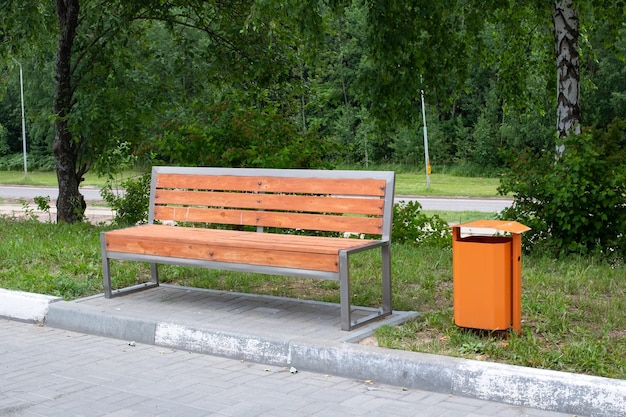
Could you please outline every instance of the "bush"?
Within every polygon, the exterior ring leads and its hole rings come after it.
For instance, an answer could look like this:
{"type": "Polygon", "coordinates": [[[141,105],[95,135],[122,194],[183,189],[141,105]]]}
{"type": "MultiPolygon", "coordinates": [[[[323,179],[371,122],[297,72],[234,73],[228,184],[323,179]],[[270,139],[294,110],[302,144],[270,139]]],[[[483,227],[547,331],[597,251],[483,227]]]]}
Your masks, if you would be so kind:
{"type": "Polygon", "coordinates": [[[502,177],[499,191],[502,195],[513,193],[515,199],[513,205],[501,213],[501,217],[520,221],[533,229],[524,235],[526,249],[548,250],[557,255],[566,253],[615,252],[626,253],[626,166],[624,162],[626,155],[626,123],[616,121],[607,131],[591,130],[564,139],[565,150],[557,159],[554,152],[546,152],[539,157],[528,151],[512,155],[513,162],[510,172],[502,177]]]}
{"type": "Polygon", "coordinates": [[[6,155],[10,152],[10,148],[7,140],[8,132],[6,128],[1,124],[0,125],[0,156],[6,155]]]}
{"type": "Polygon", "coordinates": [[[423,213],[421,204],[417,201],[401,202],[394,205],[394,213],[392,239],[394,243],[407,243],[417,246],[431,246],[439,248],[446,248],[451,246],[451,230],[448,224],[437,215],[430,217],[423,213]]]}
{"type": "Polygon", "coordinates": [[[5,171],[20,171],[24,169],[23,154],[10,154],[0,158],[0,170],[5,171]]]}
{"type": "MultiPolygon", "coordinates": [[[[55,167],[53,155],[42,156],[38,156],[28,152],[27,157],[27,168],[29,171],[53,171],[55,167]]],[[[0,157],[0,170],[5,171],[22,171],[24,168],[24,157],[23,153],[15,153],[0,157]]]]}
{"type": "Polygon", "coordinates": [[[114,223],[120,226],[127,226],[146,223],[148,218],[148,212],[150,193],[150,188],[151,174],[144,174],[142,176],[125,180],[120,183],[120,187],[125,190],[123,194],[114,192],[112,182],[108,181],[101,191],[102,197],[115,212],[114,223]]]}

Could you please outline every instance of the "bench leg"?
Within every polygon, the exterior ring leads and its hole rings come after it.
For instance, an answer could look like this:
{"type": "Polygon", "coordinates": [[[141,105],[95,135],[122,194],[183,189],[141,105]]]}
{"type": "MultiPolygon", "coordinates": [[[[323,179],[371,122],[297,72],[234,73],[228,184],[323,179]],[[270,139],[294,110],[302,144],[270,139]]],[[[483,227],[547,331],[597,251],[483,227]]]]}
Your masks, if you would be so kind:
{"type": "Polygon", "coordinates": [[[384,315],[392,313],[392,299],[391,276],[391,249],[390,245],[386,245],[381,247],[382,275],[382,311],[384,315]]]}
{"type": "Polygon", "coordinates": [[[381,246],[382,268],[382,308],[375,313],[352,321],[351,289],[350,288],[350,269],[348,253],[343,251],[339,253],[339,270],[340,292],[341,326],[342,330],[347,331],[392,314],[391,268],[391,258],[390,245],[381,246]]]}
{"type": "Polygon", "coordinates": [[[159,281],[158,264],[154,263],[151,263],[150,265],[151,277],[152,284],[159,285],[159,281]]]}
{"type": "Polygon", "coordinates": [[[106,245],[104,233],[101,233],[101,241],[102,263],[102,273],[103,279],[104,297],[108,299],[112,296],[111,284],[110,269],[110,262],[106,252],[106,245]]]}
{"type": "Polygon", "coordinates": [[[103,256],[102,265],[103,282],[104,292],[104,298],[111,298],[112,291],[111,290],[110,266],[109,259],[103,256]]]}
{"type": "Polygon", "coordinates": [[[341,325],[341,330],[347,331],[351,330],[352,326],[351,321],[351,295],[349,277],[349,260],[346,252],[342,251],[339,255],[339,265],[340,297],[341,325]]]}

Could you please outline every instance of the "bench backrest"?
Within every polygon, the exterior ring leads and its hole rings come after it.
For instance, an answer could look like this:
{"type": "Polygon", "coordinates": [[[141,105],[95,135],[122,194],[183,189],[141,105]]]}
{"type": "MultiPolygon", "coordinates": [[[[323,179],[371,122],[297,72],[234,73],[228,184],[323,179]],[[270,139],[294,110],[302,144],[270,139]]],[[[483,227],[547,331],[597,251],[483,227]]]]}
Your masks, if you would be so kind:
{"type": "Polygon", "coordinates": [[[379,235],[385,240],[390,240],[392,223],[395,173],[390,171],[300,170],[284,169],[177,167],[153,167],[151,189],[149,222],[166,221],[254,226],[260,231],[265,227],[379,235]]]}

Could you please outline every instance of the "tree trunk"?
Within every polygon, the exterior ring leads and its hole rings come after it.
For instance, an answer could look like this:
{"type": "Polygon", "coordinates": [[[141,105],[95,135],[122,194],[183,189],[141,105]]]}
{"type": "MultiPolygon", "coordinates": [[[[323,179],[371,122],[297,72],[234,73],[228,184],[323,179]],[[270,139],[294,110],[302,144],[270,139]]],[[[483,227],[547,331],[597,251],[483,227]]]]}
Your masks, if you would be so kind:
{"type": "Polygon", "coordinates": [[[71,83],[72,70],[71,66],[72,48],[78,24],[79,6],[79,0],[56,0],[56,8],[60,31],[57,50],[55,74],[55,86],[53,108],[55,116],[55,136],[53,148],[59,191],[57,202],[57,222],[73,223],[78,221],[82,221],[86,205],[83,196],[79,193],[80,176],[77,172],[78,152],[78,143],[74,140],[68,125],[68,119],[73,103],[73,89],[71,83]]]}
{"type": "MultiPolygon", "coordinates": [[[[567,137],[572,133],[581,133],[581,113],[579,100],[580,94],[580,75],[578,42],[579,36],[579,26],[578,13],[572,6],[574,0],[561,0],[554,3],[553,20],[555,39],[555,49],[557,72],[557,133],[559,138],[567,137]]],[[[557,148],[557,154],[561,154],[565,148],[560,144],[557,148]]]]}

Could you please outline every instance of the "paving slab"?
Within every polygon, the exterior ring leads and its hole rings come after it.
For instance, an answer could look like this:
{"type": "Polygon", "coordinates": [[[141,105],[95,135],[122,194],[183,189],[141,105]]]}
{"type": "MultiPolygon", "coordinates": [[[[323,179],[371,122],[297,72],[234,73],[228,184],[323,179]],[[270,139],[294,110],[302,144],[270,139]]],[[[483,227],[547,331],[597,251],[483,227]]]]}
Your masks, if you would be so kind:
{"type": "Polygon", "coordinates": [[[0,319],[0,416],[31,417],[52,416],[127,417],[180,416],[250,417],[331,417],[335,416],[402,417],[422,416],[481,417],[507,416],[516,417],[572,417],[567,414],[467,398],[454,395],[396,386],[368,380],[349,378],[300,370],[293,373],[286,367],[262,364],[139,343],[132,346],[126,341],[64,330],[36,324],[0,319]]]}
{"type": "MultiPolygon", "coordinates": [[[[115,338],[134,345],[139,343],[244,361],[386,384],[471,399],[494,401],[497,406],[503,404],[582,416],[614,417],[626,415],[626,381],[456,358],[380,348],[356,343],[372,334],[375,328],[384,324],[395,325],[416,316],[417,312],[396,312],[391,316],[349,332],[340,330],[340,308],[338,304],[163,285],[156,288],[107,299],[100,295],[69,302],[56,302],[50,305],[46,322],[47,326],[78,332],[115,338]]],[[[356,308],[355,314],[370,315],[373,309],[356,308]]],[[[432,415],[445,415],[438,409],[432,409],[432,415]]]]}
{"type": "MultiPolygon", "coordinates": [[[[262,340],[266,339],[287,341],[300,338],[314,340],[340,342],[355,342],[372,334],[374,329],[384,324],[399,324],[417,315],[417,313],[396,311],[391,315],[362,328],[348,332],[340,330],[340,308],[338,304],[260,295],[208,290],[163,284],[156,288],[106,299],[101,295],[51,305],[47,320],[48,325],[74,326],[73,330],[151,343],[189,343],[191,351],[202,347],[193,348],[200,334],[238,335],[249,339],[262,340]]],[[[355,318],[367,316],[378,311],[372,308],[355,307],[352,314],[355,318]]]]}

